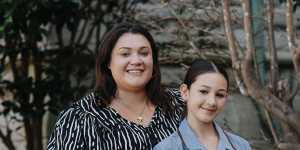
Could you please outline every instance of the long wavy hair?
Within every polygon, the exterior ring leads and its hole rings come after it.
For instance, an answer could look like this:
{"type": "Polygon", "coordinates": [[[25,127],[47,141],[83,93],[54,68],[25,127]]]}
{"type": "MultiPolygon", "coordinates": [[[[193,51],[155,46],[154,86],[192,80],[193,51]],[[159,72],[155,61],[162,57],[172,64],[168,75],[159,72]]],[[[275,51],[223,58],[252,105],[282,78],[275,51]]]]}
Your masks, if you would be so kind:
{"type": "Polygon", "coordinates": [[[95,88],[98,99],[97,103],[102,106],[106,106],[110,104],[116,93],[117,87],[116,83],[113,78],[111,71],[109,68],[109,63],[110,65],[112,51],[116,43],[121,36],[126,33],[141,34],[147,39],[151,46],[152,52],[153,66],[153,70],[152,77],[146,85],[145,89],[148,97],[154,105],[158,105],[167,110],[168,109],[172,108],[171,102],[169,97],[165,92],[161,85],[161,77],[160,68],[158,60],[158,54],[159,52],[153,38],[149,32],[143,27],[141,25],[129,23],[121,23],[114,27],[104,35],[101,42],[100,47],[97,53],[96,62],[96,84],[95,88]]]}

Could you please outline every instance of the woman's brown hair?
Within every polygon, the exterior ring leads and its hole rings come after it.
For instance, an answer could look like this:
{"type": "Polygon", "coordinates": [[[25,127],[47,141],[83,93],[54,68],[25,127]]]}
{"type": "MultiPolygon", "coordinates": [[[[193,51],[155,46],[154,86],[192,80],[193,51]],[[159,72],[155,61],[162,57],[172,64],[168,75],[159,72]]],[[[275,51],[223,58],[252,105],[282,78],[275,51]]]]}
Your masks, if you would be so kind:
{"type": "Polygon", "coordinates": [[[171,107],[169,98],[165,93],[161,86],[161,77],[160,68],[158,60],[158,54],[159,52],[153,38],[149,32],[143,27],[141,25],[128,23],[121,23],[114,27],[104,35],[101,42],[100,47],[97,53],[96,62],[96,93],[98,96],[98,103],[103,106],[108,106],[111,102],[113,97],[115,97],[117,86],[112,76],[111,70],[108,67],[111,60],[112,51],[116,43],[121,36],[126,33],[141,34],[147,39],[151,46],[152,51],[153,67],[153,72],[152,77],[147,84],[145,89],[147,94],[151,101],[154,105],[158,105],[166,109],[171,107]]]}

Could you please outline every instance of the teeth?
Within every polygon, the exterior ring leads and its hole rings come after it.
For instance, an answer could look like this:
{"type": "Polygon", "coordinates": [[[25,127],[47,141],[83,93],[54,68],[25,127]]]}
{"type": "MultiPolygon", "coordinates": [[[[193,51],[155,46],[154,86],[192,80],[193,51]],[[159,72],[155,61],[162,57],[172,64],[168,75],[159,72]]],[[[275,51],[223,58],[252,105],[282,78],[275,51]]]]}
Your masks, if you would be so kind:
{"type": "Polygon", "coordinates": [[[138,70],[131,70],[127,72],[131,73],[140,73],[142,71],[138,70]]]}

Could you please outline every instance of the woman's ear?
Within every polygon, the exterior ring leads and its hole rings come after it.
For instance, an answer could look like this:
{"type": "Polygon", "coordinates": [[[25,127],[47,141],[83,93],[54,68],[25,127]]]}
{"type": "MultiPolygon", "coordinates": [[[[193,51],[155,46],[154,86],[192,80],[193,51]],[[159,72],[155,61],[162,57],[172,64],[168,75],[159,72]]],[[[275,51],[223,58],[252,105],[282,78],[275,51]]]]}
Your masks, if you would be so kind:
{"type": "Polygon", "coordinates": [[[182,84],[180,87],[180,91],[182,99],[186,102],[188,99],[188,86],[186,84],[182,84]]]}

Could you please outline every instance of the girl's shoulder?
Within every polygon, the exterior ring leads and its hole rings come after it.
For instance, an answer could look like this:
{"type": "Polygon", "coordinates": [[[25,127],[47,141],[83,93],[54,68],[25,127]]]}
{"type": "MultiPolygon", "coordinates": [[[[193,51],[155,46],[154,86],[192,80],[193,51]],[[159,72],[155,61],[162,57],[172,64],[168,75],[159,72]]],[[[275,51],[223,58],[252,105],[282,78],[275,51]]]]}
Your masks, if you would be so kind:
{"type": "Polygon", "coordinates": [[[153,149],[154,150],[181,150],[182,144],[181,146],[181,141],[177,133],[178,132],[175,132],[169,136],[168,137],[164,139],[156,145],[153,149]]]}
{"type": "Polygon", "coordinates": [[[227,135],[230,141],[230,143],[231,141],[233,145],[236,146],[236,149],[251,150],[251,148],[249,142],[243,138],[235,134],[225,131],[225,132],[227,135]]]}

